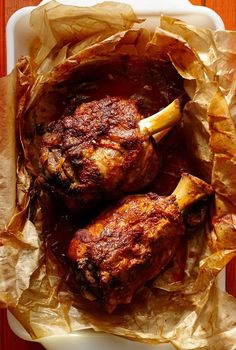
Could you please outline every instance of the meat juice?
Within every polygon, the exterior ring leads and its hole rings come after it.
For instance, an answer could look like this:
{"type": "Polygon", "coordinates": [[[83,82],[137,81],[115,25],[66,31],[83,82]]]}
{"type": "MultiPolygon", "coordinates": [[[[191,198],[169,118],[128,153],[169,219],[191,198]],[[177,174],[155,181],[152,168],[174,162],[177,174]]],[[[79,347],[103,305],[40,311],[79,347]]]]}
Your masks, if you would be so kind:
{"type": "Polygon", "coordinates": [[[100,64],[92,66],[85,67],[82,72],[75,73],[68,82],[59,84],[58,88],[67,92],[63,104],[67,106],[64,111],[65,114],[70,114],[80,103],[100,99],[106,96],[115,96],[134,99],[136,100],[139,111],[146,117],[156,112],[165,107],[176,98],[184,94],[183,87],[183,80],[170,62],[150,61],[143,61],[131,60],[123,57],[122,59],[104,64],[100,64]]]}

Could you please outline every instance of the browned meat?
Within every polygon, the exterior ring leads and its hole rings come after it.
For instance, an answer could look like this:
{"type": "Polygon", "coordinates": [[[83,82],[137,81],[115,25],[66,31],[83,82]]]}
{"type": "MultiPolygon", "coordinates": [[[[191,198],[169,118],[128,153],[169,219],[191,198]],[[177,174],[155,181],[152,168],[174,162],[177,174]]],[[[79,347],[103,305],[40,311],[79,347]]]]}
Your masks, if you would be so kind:
{"type": "Polygon", "coordinates": [[[146,282],[155,277],[166,265],[172,257],[184,232],[184,226],[182,216],[182,210],[197,200],[207,196],[212,193],[211,187],[202,181],[188,174],[183,174],[182,178],[172,196],[164,197],[151,193],[144,195],[134,195],[126,197],[115,207],[109,209],[84,229],[78,230],[70,244],[68,256],[75,263],[76,279],[80,279],[81,291],[85,289],[92,293],[95,297],[101,300],[108,312],[112,312],[121,302],[125,304],[130,302],[135,291],[146,282]]]}
{"type": "MultiPolygon", "coordinates": [[[[40,160],[43,177],[43,181],[47,183],[52,191],[59,193],[73,206],[73,199],[78,199],[82,202],[88,202],[107,197],[110,199],[118,197],[125,193],[137,191],[152,181],[156,175],[159,167],[159,159],[150,139],[150,133],[144,124],[141,129],[139,123],[143,118],[136,108],[135,101],[116,97],[107,97],[100,100],[81,104],[75,111],[73,115],[67,116],[50,124],[47,129],[47,133],[43,136],[40,154],[40,160]]],[[[153,120],[149,123],[153,129],[153,120]]],[[[179,117],[179,106],[177,109],[179,117]]]]}

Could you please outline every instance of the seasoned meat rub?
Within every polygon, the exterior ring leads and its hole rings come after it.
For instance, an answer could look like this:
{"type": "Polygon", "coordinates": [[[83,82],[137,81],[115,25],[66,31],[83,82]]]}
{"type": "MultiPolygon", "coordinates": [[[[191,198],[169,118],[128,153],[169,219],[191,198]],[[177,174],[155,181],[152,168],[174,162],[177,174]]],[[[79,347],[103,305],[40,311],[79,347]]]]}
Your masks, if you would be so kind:
{"type": "Polygon", "coordinates": [[[118,304],[126,304],[130,302],[135,291],[146,282],[157,276],[170,260],[178,247],[179,241],[185,230],[182,215],[182,211],[198,200],[205,198],[213,193],[211,186],[196,177],[184,173],[177,187],[171,196],[163,197],[153,193],[142,195],[134,195],[126,197],[116,206],[107,210],[94,221],[86,227],[77,231],[69,246],[68,256],[74,263],[73,267],[75,275],[82,291],[87,290],[100,300],[108,312],[112,312],[118,304]]]}
{"type": "Polygon", "coordinates": [[[42,139],[40,154],[40,160],[44,182],[49,186],[51,190],[60,193],[73,206],[73,199],[79,199],[83,202],[88,202],[103,198],[109,197],[109,199],[118,197],[127,192],[137,191],[152,181],[156,175],[159,167],[159,160],[151,141],[148,130],[140,130],[139,123],[143,117],[137,110],[134,100],[115,97],[106,97],[100,100],[84,103],[77,107],[74,113],[49,124],[47,130],[42,139]]]}

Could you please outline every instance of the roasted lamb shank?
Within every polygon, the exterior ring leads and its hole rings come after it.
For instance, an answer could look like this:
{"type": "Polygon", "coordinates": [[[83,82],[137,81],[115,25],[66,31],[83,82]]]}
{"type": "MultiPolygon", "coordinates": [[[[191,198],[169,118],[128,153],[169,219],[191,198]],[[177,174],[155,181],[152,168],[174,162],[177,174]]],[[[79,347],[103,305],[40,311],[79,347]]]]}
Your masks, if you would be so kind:
{"type": "MultiPolygon", "coordinates": [[[[144,119],[138,111],[134,100],[115,97],[106,97],[100,100],[84,103],[77,107],[74,113],[50,124],[42,140],[40,155],[40,161],[42,172],[41,180],[51,191],[59,194],[64,197],[69,207],[78,206],[78,198],[80,203],[93,203],[98,199],[111,199],[120,197],[124,194],[137,191],[144,187],[154,179],[159,168],[159,159],[150,137],[154,134],[169,128],[178,122],[181,116],[179,103],[177,99],[167,107],[155,115],[144,119]]],[[[161,132],[156,137],[161,139],[161,132]]]]}
{"type": "Polygon", "coordinates": [[[171,259],[185,230],[182,213],[188,207],[200,199],[204,199],[213,193],[211,186],[199,179],[184,172],[181,179],[172,195],[165,198],[154,193],[127,196],[120,203],[104,212],[93,222],[83,229],[79,229],[75,234],[69,246],[68,255],[73,263],[73,270],[82,292],[85,296],[99,299],[110,314],[119,304],[126,304],[130,302],[136,290],[146,282],[158,275],[171,259]]]}

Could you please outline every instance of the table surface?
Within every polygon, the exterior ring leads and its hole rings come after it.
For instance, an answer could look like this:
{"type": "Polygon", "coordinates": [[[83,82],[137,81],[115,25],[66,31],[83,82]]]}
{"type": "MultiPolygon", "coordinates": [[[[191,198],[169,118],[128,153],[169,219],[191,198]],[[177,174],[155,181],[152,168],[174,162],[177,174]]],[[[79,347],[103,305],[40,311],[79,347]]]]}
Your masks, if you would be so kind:
{"type": "MultiPolygon", "coordinates": [[[[22,7],[36,5],[41,1],[38,0],[0,0],[0,76],[5,75],[5,35],[4,30],[6,22],[13,12],[22,7]]],[[[26,342],[14,335],[8,326],[6,318],[6,313],[4,310],[0,310],[0,350],[43,350],[43,348],[40,344],[26,342]]],[[[236,1],[232,0],[191,0],[192,3],[196,5],[208,6],[217,12],[222,18],[225,24],[226,29],[236,30],[236,1]]],[[[236,260],[233,260],[227,267],[226,290],[236,297],[236,260]]]]}

